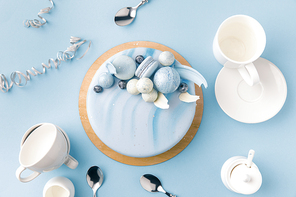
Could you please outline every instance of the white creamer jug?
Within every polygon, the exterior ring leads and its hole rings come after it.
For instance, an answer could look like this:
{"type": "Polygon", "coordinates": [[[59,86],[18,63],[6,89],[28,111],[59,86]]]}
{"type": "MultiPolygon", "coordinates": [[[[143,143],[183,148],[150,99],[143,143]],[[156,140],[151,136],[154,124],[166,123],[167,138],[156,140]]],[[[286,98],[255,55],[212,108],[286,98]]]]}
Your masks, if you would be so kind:
{"type": "Polygon", "coordinates": [[[68,178],[64,177],[54,177],[48,181],[44,187],[43,192],[43,197],[74,197],[75,193],[75,189],[73,184],[68,178]]]}

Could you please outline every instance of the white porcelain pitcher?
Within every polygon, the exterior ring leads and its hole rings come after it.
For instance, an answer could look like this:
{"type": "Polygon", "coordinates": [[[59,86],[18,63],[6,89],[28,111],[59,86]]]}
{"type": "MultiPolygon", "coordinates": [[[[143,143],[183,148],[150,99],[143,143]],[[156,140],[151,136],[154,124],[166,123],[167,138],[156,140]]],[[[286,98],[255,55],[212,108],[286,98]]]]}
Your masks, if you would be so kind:
{"type": "Polygon", "coordinates": [[[54,177],[48,181],[44,187],[43,192],[43,197],[74,197],[75,193],[75,189],[73,184],[68,178],[64,177],[54,177]]]}
{"type": "Polygon", "coordinates": [[[59,167],[63,164],[67,165],[69,168],[74,169],[77,167],[78,163],[73,157],[69,155],[70,147],[70,143],[68,137],[65,132],[55,125],[48,123],[40,123],[42,124],[35,125],[28,130],[23,137],[21,144],[21,148],[19,156],[20,167],[16,170],[16,177],[22,182],[28,182],[36,178],[40,173],[50,171],[55,169],[59,167]],[[27,169],[33,171],[33,173],[26,177],[21,177],[22,172],[27,169]]]}

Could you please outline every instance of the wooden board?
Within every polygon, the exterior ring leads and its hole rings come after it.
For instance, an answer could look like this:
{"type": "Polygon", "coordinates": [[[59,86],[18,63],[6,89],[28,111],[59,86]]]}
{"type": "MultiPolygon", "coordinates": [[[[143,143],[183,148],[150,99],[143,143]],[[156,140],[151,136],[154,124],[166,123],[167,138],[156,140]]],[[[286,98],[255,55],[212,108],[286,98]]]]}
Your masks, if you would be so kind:
{"type": "Polygon", "coordinates": [[[88,89],[93,77],[102,64],[108,59],[117,53],[121,51],[133,48],[141,47],[150,48],[156,49],[162,51],[168,51],[172,52],[177,60],[183,65],[191,66],[180,54],[168,47],[154,42],[144,41],[133,41],[135,42],[130,42],[119,45],[109,50],[99,57],[92,65],[86,74],[82,83],[79,96],[79,108],[80,118],[85,131],[89,138],[96,147],[102,152],[109,157],[119,162],[130,165],[141,166],[145,166],[157,164],[168,160],[180,153],[183,149],[184,150],[194,137],[200,125],[202,117],[203,111],[203,96],[201,87],[195,85],[195,89],[196,95],[200,95],[200,99],[196,103],[196,110],[194,118],[192,123],[188,131],[185,136],[181,139],[179,143],[169,150],[161,154],[155,156],[142,158],[136,157],[130,157],[119,153],[113,150],[104,144],[95,133],[92,128],[89,121],[87,114],[86,104],[87,96],[88,89]]]}

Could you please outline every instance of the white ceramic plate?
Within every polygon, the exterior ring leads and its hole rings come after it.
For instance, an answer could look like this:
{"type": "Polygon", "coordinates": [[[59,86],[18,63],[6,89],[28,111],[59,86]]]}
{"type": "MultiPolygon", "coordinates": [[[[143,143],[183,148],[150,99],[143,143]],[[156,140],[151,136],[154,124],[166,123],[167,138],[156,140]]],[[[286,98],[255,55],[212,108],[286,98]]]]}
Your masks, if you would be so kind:
{"type": "Polygon", "coordinates": [[[259,58],[254,63],[260,78],[260,83],[254,86],[248,86],[242,78],[237,70],[223,67],[217,77],[215,87],[215,91],[217,102],[225,113],[232,118],[238,121],[246,123],[257,123],[265,121],[276,115],[281,109],[285,102],[287,95],[287,87],[285,79],[280,70],[271,62],[263,58],[259,58]]]}

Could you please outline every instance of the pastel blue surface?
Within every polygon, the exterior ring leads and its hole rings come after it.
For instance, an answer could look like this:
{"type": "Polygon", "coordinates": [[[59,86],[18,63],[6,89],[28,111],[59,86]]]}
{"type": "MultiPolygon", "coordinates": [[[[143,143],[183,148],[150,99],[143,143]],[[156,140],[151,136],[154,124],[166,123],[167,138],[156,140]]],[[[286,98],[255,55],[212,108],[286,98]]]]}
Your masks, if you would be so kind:
{"type": "MultiPolygon", "coordinates": [[[[92,192],[86,182],[86,171],[93,165],[99,165],[105,175],[104,183],[98,191],[98,196],[161,197],[165,194],[151,194],[141,188],[139,181],[140,176],[146,173],[152,173],[159,177],[165,189],[179,197],[193,196],[228,197],[243,196],[227,190],[220,178],[220,171],[224,161],[233,156],[246,156],[250,148],[256,151],[254,161],[262,173],[263,183],[259,191],[252,196],[268,197],[279,196],[292,197],[296,195],[295,179],[296,147],[295,121],[296,117],[295,95],[296,85],[295,76],[296,24],[295,0],[272,1],[268,0],[252,1],[223,0],[193,1],[176,1],[152,0],[139,9],[136,20],[129,26],[121,27],[114,25],[114,14],[123,7],[137,5],[141,0],[81,1],[55,1],[55,7],[50,13],[42,15],[49,23],[38,29],[22,27],[23,19],[35,19],[39,10],[51,5],[47,0],[8,1],[0,0],[1,49],[0,72],[8,76],[15,70],[25,71],[33,66],[40,70],[42,62],[46,63],[49,58],[55,57],[57,52],[65,49],[70,45],[69,40],[70,36],[77,36],[93,41],[89,51],[83,59],[62,63],[59,69],[47,70],[46,74],[33,77],[24,88],[13,87],[9,93],[0,93],[0,157],[0,168],[1,172],[0,185],[0,197],[19,196],[41,197],[44,184],[54,176],[65,176],[75,184],[76,196],[91,196],[92,192]],[[99,151],[91,142],[84,131],[79,116],[78,102],[80,86],[88,69],[97,58],[112,47],[126,42],[144,40],[156,42],[166,45],[175,50],[206,78],[209,86],[203,90],[204,98],[204,112],[198,132],[188,147],[175,157],[163,163],[153,166],[139,167],[122,164],[111,159],[99,151]],[[215,59],[212,50],[212,44],[215,33],[222,21],[235,14],[245,14],[251,16],[260,22],[266,32],[267,44],[262,57],[274,63],[281,71],[285,77],[288,89],[287,100],[281,111],[273,118],[265,122],[257,124],[244,124],[230,118],[220,108],[215,98],[214,85],[221,66],[215,59]],[[40,122],[49,122],[58,125],[68,134],[71,144],[71,153],[80,163],[74,171],[64,165],[57,170],[41,174],[37,179],[27,183],[20,183],[15,176],[15,172],[19,165],[18,159],[21,138],[28,128],[40,122]],[[153,31],[146,29],[151,26],[153,31]]],[[[82,55],[87,47],[85,44],[78,52],[82,55]]]]}

